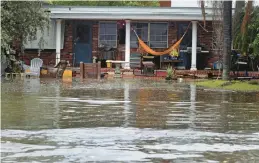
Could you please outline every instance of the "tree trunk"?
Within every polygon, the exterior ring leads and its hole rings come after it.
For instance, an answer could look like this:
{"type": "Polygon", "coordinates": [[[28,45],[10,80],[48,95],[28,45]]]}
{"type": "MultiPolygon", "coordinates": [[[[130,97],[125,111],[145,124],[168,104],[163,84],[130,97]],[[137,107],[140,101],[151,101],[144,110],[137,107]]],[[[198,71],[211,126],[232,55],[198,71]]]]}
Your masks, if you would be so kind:
{"type": "Polygon", "coordinates": [[[223,68],[222,79],[225,80],[229,80],[230,65],[231,47],[231,42],[232,36],[231,32],[232,26],[232,1],[224,1],[223,4],[223,44],[224,42],[223,49],[223,68]]]}

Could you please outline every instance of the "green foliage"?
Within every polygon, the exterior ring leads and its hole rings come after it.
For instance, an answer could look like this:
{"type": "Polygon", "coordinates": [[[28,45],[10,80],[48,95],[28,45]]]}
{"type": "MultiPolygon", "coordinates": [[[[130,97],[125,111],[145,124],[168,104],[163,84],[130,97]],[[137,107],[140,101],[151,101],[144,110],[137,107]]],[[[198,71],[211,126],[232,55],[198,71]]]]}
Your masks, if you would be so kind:
{"type": "MultiPolygon", "coordinates": [[[[247,27],[247,30],[245,34],[243,36],[241,33],[240,26],[241,28],[241,23],[238,24],[236,28],[237,28],[235,35],[234,46],[235,49],[239,49],[244,55],[248,54],[252,54],[255,56],[259,56],[259,8],[258,6],[254,8],[251,16],[251,20],[247,27]]],[[[244,16],[244,12],[243,12],[240,17],[240,20],[242,20],[244,16]]]]}
{"type": "Polygon", "coordinates": [[[35,37],[38,29],[43,30],[49,22],[49,15],[47,11],[41,7],[43,2],[39,1],[1,1],[1,51],[2,49],[1,55],[4,54],[8,54],[8,50],[9,52],[13,43],[13,41],[18,41],[22,43],[27,40],[26,39],[26,38],[35,37]]]}
{"type": "Polygon", "coordinates": [[[173,66],[168,66],[166,71],[167,73],[166,79],[168,80],[172,80],[175,76],[175,70],[171,67],[173,66]]]}
{"type": "Polygon", "coordinates": [[[158,0],[148,1],[128,1],[124,0],[118,1],[93,1],[89,0],[87,1],[49,1],[50,4],[55,5],[75,6],[157,6],[159,5],[158,0]]]}
{"type": "Polygon", "coordinates": [[[256,81],[252,82],[246,81],[238,81],[232,82],[221,80],[204,80],[206,81],[201,81],[196,83],[196,85],[204,87],[219,89],[229,90],[242,91],[259,91],[259,85],[254,83],[256,83],[256,81]]]}
{"type": "Polygon", "coordinates": [[[250,81],[247,83],[254,85],[259,85],[259,81],[253,80],[251,81],[250,81]]]}

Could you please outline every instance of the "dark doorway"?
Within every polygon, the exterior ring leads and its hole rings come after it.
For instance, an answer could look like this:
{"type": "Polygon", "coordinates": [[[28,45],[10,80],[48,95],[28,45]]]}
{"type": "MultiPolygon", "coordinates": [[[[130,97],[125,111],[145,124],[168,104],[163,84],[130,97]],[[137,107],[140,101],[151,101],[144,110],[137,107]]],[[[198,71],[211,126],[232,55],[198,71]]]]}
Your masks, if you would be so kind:
{"type": "Polygon", "coordinates": [[[93,62],[92,61],[92,46],[91,48],[92,40],[92,25],[88,22],[76,22],[74,28],[74,36],[73,34],[74,42],[74,47],[75,61],[76,65],[79,65],[80,62],[89,63],[93,62]]]}
{"type": "Polygon", "coordinates": [[[125,26],[123,26],[123,27],[119,29],[119,44],[125,44],[125,26]]]}
{"type": "MultiPolygon", "coordinates": [[[[182,41],[180,45],[180,50],[186,50],[188,46],[189,47],[192,47],[192,31],[191,24],[188,30],[188,31],[182,41]]],[[[190,69],[191,67],[191,53],[181,52],[179,54],[180,57],[178,58],[184,61],[183,62],[178,64],[179,67],[184,67],[186,69],[190,69]]],[[[189,24],[189,22],[185,22],[183,23],[179,23],[178,26],[178,40],[182,37],[184,33],[187,29],[189,24]]]]}

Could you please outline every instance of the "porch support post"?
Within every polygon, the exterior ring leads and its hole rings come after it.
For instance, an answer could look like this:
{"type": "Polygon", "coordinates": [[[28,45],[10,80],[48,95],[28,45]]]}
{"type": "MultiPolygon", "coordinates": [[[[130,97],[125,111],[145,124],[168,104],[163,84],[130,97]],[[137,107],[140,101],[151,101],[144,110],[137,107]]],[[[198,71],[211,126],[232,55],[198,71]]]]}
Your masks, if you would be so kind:
{"type": "Polygon", "coordinates": [[[196,66],[197,60],[196,61],[197,55],[197,21],[192,21],[192,55],[191,59],[192,57],[191,66],[191,70],[197,70],[196,66]]]}
{"type": "MultiPolygon", "coordinates": [[[[131,27],[130,20],[126,20],[126,29],[125,44],[125,62],[130,62],[130,39],[131,27]]],[[[130,69],[130,67],[129,63],[125,63],[125,65],[124,69],[130,69]]]]}
{"type": "Polygon", "coordinates": [[[60,59],[61,44],[61,21],[62,21],[61,19],[57,19],[56,22],[56,65],[59,63],[60,59]]]}

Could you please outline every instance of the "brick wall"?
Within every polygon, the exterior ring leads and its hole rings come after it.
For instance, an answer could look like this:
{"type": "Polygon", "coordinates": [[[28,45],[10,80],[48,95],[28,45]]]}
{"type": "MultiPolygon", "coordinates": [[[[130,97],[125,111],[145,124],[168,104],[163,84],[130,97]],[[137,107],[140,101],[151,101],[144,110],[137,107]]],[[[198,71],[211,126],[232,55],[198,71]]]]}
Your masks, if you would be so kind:
{"type": "MultiPolygon", "coordinates": [[[[208,32],[207,32],[204,30],[199,26],[198,27],[198,38],[201,44],[205,49],[210,51],[210,52],[207,56],[206,63],[207,61],[207,66],[211,68],[213,67],[213,63],[217,61],[219,60],[217,59],[219,59],[217,54],[212,49],[212,33],[213,29],[211,20],[209,23],[207,20],[206,25],[206,30],[208,30],[208,32]]],[[[203,26],[203,22],[199,22],[202,26],[203,26]]]]}
{"type": "Polygon", "coordinates": [[[64,46],[62,50],[61,48],[61,59],[64,59],[69,61],[69,63],[72,63],[73,61],[73,21],[66,20],[65,23],[65,27],[64,42],[64,46]]]}
{"type": "MultiPolygon", "coordinates": [[[[212,22],[206,22],[206,26],[205,29],[209,32],[206,32],[203,28],[198,25],[198,39],[201,45],[202,46],[206,49],[211,49],[212,45],[212,22]]],[[[203,22],[199,22],[201,26],[202,25],[203,27],[203,22]]]]}
{"type": "Polygon", "coordinates": [[[73,25],[72,21],[67,20],[66,22],[65,20],[65,27],[64,42],[64,47],[61,51],[61,53],[72,53],[73,51],[73,28],[72,23],[73,25]]]}
{"type": "Polygon", "coordinates": [[[20,58],[26,63],[24,64],[30,65],[30,60],[32,60],[34,58],[38,58],[38,57],[42,59],[43,61],[43,65],[55,65],[55,60],[56,56],[55,52],[49,51],[44,51],[40,53],[40,55],[37,54],[39,53],[34,50],[29,50],[31,51],[25,51],[25,54],[20,56],[20,58]]]}

